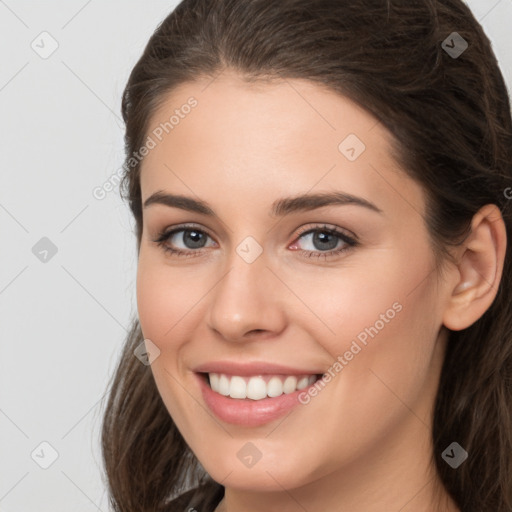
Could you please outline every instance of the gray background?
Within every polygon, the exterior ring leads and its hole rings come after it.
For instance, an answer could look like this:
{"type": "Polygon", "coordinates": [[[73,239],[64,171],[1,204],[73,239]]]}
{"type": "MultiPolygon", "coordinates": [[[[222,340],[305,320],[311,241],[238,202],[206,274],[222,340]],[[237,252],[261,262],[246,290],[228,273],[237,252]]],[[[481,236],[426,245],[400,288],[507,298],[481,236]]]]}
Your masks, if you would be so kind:
{"type": "MultiPolygon", "coordinates": [[[[123,162],[123,125],[120,113],[120,97],[128,75],[156,26],[178,2],[159,0],[149,2],[84,0],[39,2],[0,0],[0,131],[1,165],[0,212],[1,253],[0,264],[0,512],[108,511],[99,446],[101,400],[119,354],[132,316],[136,313],[135,289],[136,257],[133,224],[127,205],[120,200],[117,187],[102,199],[95,198],[92,191],[118,172],[123,162]],[[59,47],[49,56],[53,44],[59,47]]],[[[467,2],[491,39],[507,83],[512,91],[512,0],[472,0],[467,2]]]]}

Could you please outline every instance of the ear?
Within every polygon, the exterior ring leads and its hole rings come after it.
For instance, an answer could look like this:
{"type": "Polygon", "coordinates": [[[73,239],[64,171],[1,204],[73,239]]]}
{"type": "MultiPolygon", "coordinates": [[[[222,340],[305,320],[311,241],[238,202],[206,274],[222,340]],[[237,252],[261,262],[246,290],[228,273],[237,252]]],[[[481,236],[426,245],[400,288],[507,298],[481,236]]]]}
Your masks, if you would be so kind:
{"type": "Polygon", "coordinates": [[[451,287],[450,294],[443,318],[443,323],[449,330],[461,330],[467,328],[479,319],[491,305],[496,296],[502,275],[507,243],[505,225],[499,208],[493,204],[489,204],[482,207],[473,217],[471,225],[471,232],[458,251],[456,270],[451,287]]]}

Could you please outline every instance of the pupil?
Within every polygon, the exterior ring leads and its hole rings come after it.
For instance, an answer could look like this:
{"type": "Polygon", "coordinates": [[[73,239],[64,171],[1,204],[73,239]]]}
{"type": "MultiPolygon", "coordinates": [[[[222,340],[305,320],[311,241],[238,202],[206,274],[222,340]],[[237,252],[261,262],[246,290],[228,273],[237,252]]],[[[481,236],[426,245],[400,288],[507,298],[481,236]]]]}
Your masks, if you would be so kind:
{"type": "Polygon", "coordinates": [[[335,248],[337,244],[337,240],[333,234],[325,232],[318,232],[314,234],[313,241],[314,244],[317,249],[326,249],[330,250],[335,248]],[[323,246],[320,244],[326,244],[327,242],[328,246],[323,246]],[[329,237],[333,237],[331,241],[328,240],[329,237]],[[317,246],[317,243],[319,243],[320,247],[317,246]]]}

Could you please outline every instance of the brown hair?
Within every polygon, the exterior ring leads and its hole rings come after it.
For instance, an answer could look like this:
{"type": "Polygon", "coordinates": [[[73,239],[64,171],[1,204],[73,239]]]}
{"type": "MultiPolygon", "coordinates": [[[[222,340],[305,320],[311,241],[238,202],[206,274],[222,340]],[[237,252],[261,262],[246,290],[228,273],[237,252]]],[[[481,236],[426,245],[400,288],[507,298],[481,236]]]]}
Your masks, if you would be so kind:
{"type": "MultiPolygon", "coordinates": [[[[126,163],[145,143],[150,118],[175,86],[200,78],[213,77],[230,68],[249,81],[291,78],[305,79],[323,85],[351,99],[377,118],[394,135],[392,154],[404,172],[423,186],[427,200],[427,222],[435,256],[447,255],[446,248],[462,240],[476,211],[485,204],[497,204],[503,214],[508,240],[512,240],[512,217],[506,191],[512,184],[512,121],[508,93],[489,40],[463,0],[371,0],[351,2],[334,0],[183,0],[155,31],[131,73],[122,98],[122,113],[126,126],[125,139],[126,161],[121,193],[127,198],[136,222],[137,244],[140,248],[142,225],[140,164],[129,167],[126,163]],[[469,45],[460,56],[449,55],[441,43],[456,31],[469,45]]],[[[512,512],[512,264],[509,243],[500,287],[493,303],[480,319],[463,331],[450,331],[436,402],[432,428],[434,445],[433,462],[447,491],[462,511],[512,512]],[[455,440],[470,454],[459,468],[453,470],[440,455],[455,440]]],[[[224,488],[210,479],[181,436],[160,397],[149,366],[142,365],[132,352],[143,339],[139,323],[135,318],[112,381],[102,427],[102,448],[111,503],[116,511],[130,512],[166,510],[168,500],[186,489],[208,482],[205,493],[214,501],[224,488]]]]}

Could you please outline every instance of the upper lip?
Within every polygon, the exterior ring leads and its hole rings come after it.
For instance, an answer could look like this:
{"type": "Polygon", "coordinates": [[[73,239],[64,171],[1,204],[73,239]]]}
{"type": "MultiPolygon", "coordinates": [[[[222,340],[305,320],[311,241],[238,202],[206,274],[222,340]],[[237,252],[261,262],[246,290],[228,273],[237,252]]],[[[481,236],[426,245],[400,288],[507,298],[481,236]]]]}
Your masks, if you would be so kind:
{"type": "Polygon", "coordinates": [[[265,362],[247,362],[243,363],[231,361],[212,361],[197,366],[193,370],[199,373],[218,373],[230,375],[245,376],[270,374],[301,375],[314,375],[324,373],[321,371],[317,371],[309,369],[297,368],[265,362]]]}

